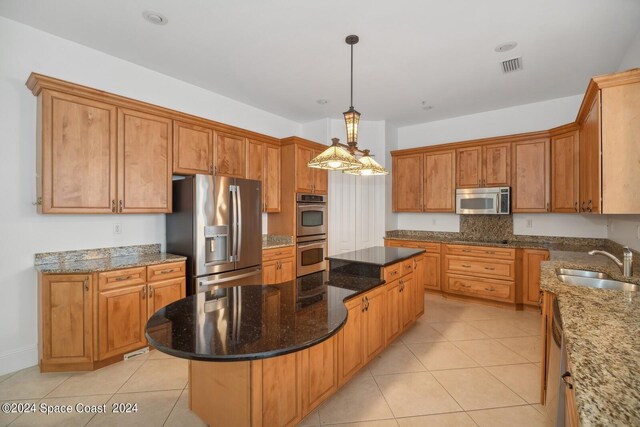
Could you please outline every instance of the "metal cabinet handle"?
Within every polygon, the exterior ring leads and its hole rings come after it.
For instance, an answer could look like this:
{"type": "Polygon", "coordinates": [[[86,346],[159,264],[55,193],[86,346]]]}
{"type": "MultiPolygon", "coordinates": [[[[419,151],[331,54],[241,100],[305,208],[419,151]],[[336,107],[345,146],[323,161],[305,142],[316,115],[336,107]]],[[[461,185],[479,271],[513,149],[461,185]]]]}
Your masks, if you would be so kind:
{"type": "Polygon", "coordinates": [[[495,270],[495,267],[485,267],[485,269],[491,271],[495,270]]]}
{"type": "Polygon", "coordinates": [[[494,292],[495,290],[493,287],[491,288],[485,288],[483,289],[490,292],[494,292]]]}
{"type": "Polygon", "coordinates": [[[173,269],[165,269],[167,270],[162,270],[158,273],[163,274],[167,274],[172,272],[176,270],[173,269]]]}
{"type": "Polygon", "coordinates": [[[588,203],[587,207],[587,211],[591,213],[592,211],[592,200],[589,200],[588,203]]]}
{"type": "Polygon", "coordinates": [[[495,251],[484,251],[488,254],[495,254],[495,251]]]}
{"type": "Polygon", "coordinates": [[[578,202],[576,201],[574,206],[575,212],[579,212],[578,206],[578,202]]]}
{"type": "Polygon", "coordinates": [[[471,287],[470,285],[460,284],[461,287],[465,288],[469,288],[471,287]]]}
{"type": "Polygon", "coordinates": [[[573,389],[573,386],[572,377],[571,373],[567,371],[561,377],[566,387],[570,388],[568,389],[573,389]]]}
{"type": "Polygon", "coordinates": [[[152,298],[153,296],[153,288],[149,287],[149,298],[152,298]]]}
{"type": "Polygon", "coordinates": [[[467,249],[462,249],[462,252],[471,252],[471,250],[467,249]]]}
{"type": "Polygon", "coordinates": [[[581,212],[585,212],[586,211],[585,204],[587,202],[583,201],[581,204],[581,212]]]}
{"type": "Polygon", "coordinates": [[[392,271],[391,273],[390,271],[390,276],[394,276],[397,275],[398,272],[396,271],[392,271]]]}
{"type": "Polygon", "coordinates": [[[116,204],[115,199],[112,199],[111,203],[111,207],[112,213],[116,213],[116,204]]]}
{"type": "Polygon", "coordinates": [[[546,211],[549,212],[550,210],[550,204],[548,201],[546,204],[546,211]]]}
{"type": "Polygon", "coordinates": [[[144,286],[141,290],[142,295],[142,299],[145,299],[146,297],[146,286],[144,286]]]}
{"type": "Polygon", "coordinates": [[[119,212],[122,213],[123,209],[123,200],[119,200],[119,212]]]}
{"type": "Polygon", "coordinates": [[[543,297],[544,293],[541,289],[539,292],[539,296],[538,305],[540,314],[542,314],[542,309],[543,297]]]}
{"type": "Polygon", "coordinates": [[[84,289],[85,291],[89,291],[89,288],[88,279],[85,279],[83,282],[84,289]]]}
{"type": "Polygon", "coordinates": [[[471,265],[462,265],[463,268],[471,268],[471,265]]]}
{"type": "Polygon", "coordinates": [[[122,276],[118,277],[115,278],[115,281],[123,281],[128,280],[134,277],[131,275],[129,275],[125,277],[122,276]]]}

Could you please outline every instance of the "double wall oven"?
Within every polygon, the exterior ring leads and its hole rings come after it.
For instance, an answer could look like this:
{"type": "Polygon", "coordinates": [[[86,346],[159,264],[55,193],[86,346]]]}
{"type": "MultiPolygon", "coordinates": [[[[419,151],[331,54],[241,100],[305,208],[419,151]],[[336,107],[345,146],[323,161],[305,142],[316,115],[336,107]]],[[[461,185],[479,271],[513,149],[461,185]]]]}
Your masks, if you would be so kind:
{"type": "Polygon", "coordinates": [[[296,198],[296,243],[297,257],[296,276],[299,277],[325,270],[325,258],[327,255],[327,196],[323,195],[297,193],[296,198]]]}

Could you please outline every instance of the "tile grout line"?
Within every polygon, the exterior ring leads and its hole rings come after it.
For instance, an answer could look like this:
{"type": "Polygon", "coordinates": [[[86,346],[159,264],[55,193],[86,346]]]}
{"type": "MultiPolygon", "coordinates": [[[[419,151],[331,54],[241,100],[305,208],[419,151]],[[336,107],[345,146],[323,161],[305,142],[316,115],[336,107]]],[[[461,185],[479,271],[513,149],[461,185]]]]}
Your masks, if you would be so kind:
{"type": "Polygon", "coordinates": [[[168,413],[165,419],[162,424],[162,427],[164,427],[171,415],[175,409],[177,405],[177,404],[185,390],[184,388],[178,395],[178,397],[174,403],[171,409],[168,413]]]}

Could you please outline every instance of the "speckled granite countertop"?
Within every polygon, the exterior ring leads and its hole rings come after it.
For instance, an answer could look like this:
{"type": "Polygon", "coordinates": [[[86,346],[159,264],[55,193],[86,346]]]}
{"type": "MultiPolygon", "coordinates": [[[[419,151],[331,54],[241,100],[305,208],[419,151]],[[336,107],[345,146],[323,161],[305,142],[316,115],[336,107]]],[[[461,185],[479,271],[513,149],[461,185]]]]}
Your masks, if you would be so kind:
{"type": "Polygon", "coordinates": [[[275,248],[286,247],[295,245],[294,241],[293,236],[279,235],[269,235],[263,234],[262,239],[262,249],[270,249],[275,248]]]}
{"type": "Polygon", "coordinates": [[[627,300],[623,291],[595,289],[586,287],[566,285],[558,280],[555,270],[561,267],[588,269],[607,273],[615,279],[640,284],[640,275],[637,271],[631,279],[623,279],[619,268],[609,259],[599,256],[590,256],[586,253],[551,250],[550,261],[541,263],[541,288],[557,295],[564,331],[569,361],[571,368],[579,416],[582,426],[623,425],[640,425],[640,295],[627,300]]]}
{"type": "Polygon", "coordinates": [[[35,255],[35,269],[40,272],[50,274],[90,273],[159,264],[170,262],[184,261],[187,257],[161,252],[161,244],[149,244],[123,247],[105,248],[59,252],[41,253],[35,255]]]}

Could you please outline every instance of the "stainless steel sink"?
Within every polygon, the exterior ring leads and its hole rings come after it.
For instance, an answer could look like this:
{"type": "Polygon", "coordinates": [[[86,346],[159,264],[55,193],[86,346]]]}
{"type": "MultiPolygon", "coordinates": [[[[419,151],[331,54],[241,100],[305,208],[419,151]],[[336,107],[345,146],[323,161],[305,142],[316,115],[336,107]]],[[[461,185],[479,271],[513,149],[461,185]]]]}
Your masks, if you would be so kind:
{"type": "Polygon", "coordinates": [[[573,269],[560,268],[556,270],[558,276],[563,275],[583,277],[589,278],[606,279],[612,279],[608,274],[594,271],[573,269]]]}
{"type": "Polygon", "coordinates": [[[618,290],[636,292],[640,289],[640,285],[608,279],[591,277],[582,277],[574,275],[558,274],[558,279],[564,283],[570,285],[591,287],[594,288],[618,290]]]}

